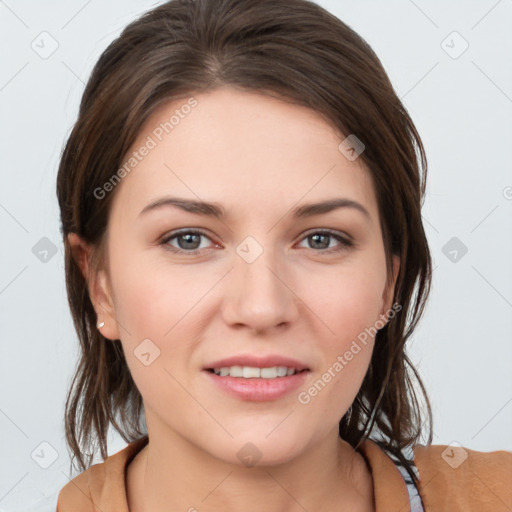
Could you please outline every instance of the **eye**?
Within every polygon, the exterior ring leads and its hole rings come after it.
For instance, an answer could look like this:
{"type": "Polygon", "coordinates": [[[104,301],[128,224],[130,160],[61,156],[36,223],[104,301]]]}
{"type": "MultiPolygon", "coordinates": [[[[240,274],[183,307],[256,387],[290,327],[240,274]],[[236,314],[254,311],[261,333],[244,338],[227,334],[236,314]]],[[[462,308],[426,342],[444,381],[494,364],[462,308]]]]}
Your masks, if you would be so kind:
{"type": "MultiPolygon", "coordinates": [[[[179,253],[189,253],[194,254],[202,249],[207,249],[209,246],[202,246],[201,239],[206,239],[211,241],[211,239],[205,231],[198,229],[188,229],[171,233],[162,240],[160,244],[173,251],[179,253]]],[[[310,247],[318,252],[334,252],[343,250],[354,246],[354,242],[347,236],[343,236],[337,232],[329,230],[312,231],[301,240],[310,242],[310,247]],[[330,245],[333,240],[339,243],[334,246],[330,245]]]]}
{"type": "Polygon", "coordinates": [[[196,229],[194,230],[185,230],[172,233],[161,241],[161,245],[165,245],[170,249],[176,252],[185,252],[194,253],[206,247],[201,247],[201,238],[206,238],[211,240],[204,231],[196,229]],[[176,240],[177,246],[170,243],[170,242],[176,240]]]}
{"type": "Polygon", "coordinates": [[[311,232],[302,240],[310,241],[313,249],[325,250],[322,252],[331,252],[338,251],[354,246],[353,241],[349,237],[345,237],[338,233],[330,230],[324,230],[320,231],[311,232]],[[338,245],[333,247],[329,245],[333,239],[337,241],[338,245]]]}

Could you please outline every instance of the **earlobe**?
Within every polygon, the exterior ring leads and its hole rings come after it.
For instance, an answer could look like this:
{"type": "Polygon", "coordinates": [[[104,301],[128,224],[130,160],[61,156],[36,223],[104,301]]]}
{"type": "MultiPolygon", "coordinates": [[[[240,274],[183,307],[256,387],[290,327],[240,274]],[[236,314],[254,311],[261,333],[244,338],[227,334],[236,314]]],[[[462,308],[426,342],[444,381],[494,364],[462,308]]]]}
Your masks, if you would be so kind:
{"type": "Polygon", "coordinates": [[[114,340],[119,338],[119,333],[115,315],[115,310],[107,274],[105,270],[94,269],[91,260],[92,249],[75,232],[68,234],[68,240],[72,253],[74,259],[79,267],[86,282],[89,296],[98,317],[98,323],[104,322],[100,330],[104,337],[114,340]]]}
{"type": "Polygon", "coordinates": [[[97,314],[99,324],[103,323],[100,328],[102,335],[106,338],[113,340],[120,339],[118,325],[116,319],[115,309],[110,286],[108,276],[105,270],[97,270],[91,277],[89,289],[90,296],[97,314]]]}

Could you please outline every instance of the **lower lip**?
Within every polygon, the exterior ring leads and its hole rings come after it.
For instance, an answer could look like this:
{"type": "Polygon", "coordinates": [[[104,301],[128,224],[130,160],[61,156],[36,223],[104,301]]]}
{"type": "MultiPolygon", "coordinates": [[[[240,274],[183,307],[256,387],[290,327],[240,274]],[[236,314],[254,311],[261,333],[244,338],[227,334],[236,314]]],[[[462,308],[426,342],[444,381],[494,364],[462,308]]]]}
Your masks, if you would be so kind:
{"type": "Polygon", "coordinates": [[[268,379],[256,378],[221,377],[212,372],[204,370],[211,379],[214,384],[224,391],[231,395],[243,400],[260,402],[276,400],[287,395],[301,386],[309,374],[309,370],[300,372],[290,376],[280,377],[268,379]]]}

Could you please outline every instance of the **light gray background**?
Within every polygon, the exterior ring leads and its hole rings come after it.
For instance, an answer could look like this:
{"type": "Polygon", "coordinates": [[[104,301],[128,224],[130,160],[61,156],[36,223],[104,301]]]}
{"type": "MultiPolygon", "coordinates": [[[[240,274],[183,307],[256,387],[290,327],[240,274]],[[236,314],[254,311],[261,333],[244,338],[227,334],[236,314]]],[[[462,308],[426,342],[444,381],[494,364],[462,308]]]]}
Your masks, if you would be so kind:
{"type": "MultiPolygon", "coordinates": [[[[376,51],[417,127],[426,146],[430,173],[424,218],[434,261],[434,286],[427,312],[411,344],[410,355],[421,371],[434,407],[434,444],[448,444],[456,442],[468,448],[487,451],[512,448],[512,150],[512,0],[451,1],[397,0],[384,2],[325,0],[319,2],[361,34],[376,51]],[[469,249],[465,255],[458,249],[456,262],[452,246],[443,247],[455,236],[469,249]]],[[[68,453],[64,442],[63,407],[77,353],[77,341],[67,304],[55,187],[56,171],[63,144],[75,119],[85,81],[101,52],[126,24],[157,3],[141,0],[100,2],[80,0],[47,2],[0,0],[0,56],[1,154],[0,223],[2,236],[0,274],[1,377],[0,418],[1,454],[0,479],[0,511],[54,511],[58,492],[68,480],[68,453]],[[57,249],[44,263],[36,255],[42,238],[47,237],[57,249]],[[51,51],[54,38],[59,47],[49,56],[39,54],[51,51]],[[54,449],[58,457],[46,470],[39,466],[51,463],[54,449]]],[[[126,445],[119,437],[111,435],[110,455],[126,445]]]]}

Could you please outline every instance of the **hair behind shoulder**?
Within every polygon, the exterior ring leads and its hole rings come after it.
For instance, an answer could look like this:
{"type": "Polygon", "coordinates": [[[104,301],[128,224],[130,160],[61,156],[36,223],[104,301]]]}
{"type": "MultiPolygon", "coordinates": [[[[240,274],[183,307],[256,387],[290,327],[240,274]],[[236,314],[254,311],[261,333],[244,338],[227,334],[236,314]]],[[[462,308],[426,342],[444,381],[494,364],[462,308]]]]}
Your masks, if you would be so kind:
{"type": "Polygon", "coordinates": [[[126,27],[101,55],[86,86],[76,122],[63,151],[57,178],[57,189],[65,251],[65,269],[68,298],[81,349],[78,365],[66,400],[66,440],[81,469],[88,468],[99,445],[102,458],[107,458],[107,431],[111,424],[127,443],[146,434],[141,396],[131,377],[119,339],[108,343],[95,327],[96,317],[84,278],[71,253],[66,236],[73,231],[98,250],[94,264],[102,265],[102,249],[114,191],[99,199],[92,191],[102,187],[123,164],[123,159],[147,117],[164,102],[225,85],[276,96],[314,110],[346,136],[354,133],[366,146],[360,157],[372,175],[377,197],[389,276],[392,271],[392,254],[400,255],[401,263],[393,301],[402,308],[377,334],[370,366],[350,411],[339,421],[340,436],[356,447],[371,434],[377,434],[416,479],[401,450],[418,442],[424,422],[428,422],[428,445],[432,440],[432,416],[428,397],[418,374],[404,349],[423,312],[431,284],[431,259],[421,217],[427,167],[424,148],[412,120],[398,98],[377,56],[366,42],[347,25],[312,1],[298,0],[173,0],[153,9],[126,27]],[[425,414],[419,402],[418,390],[424,398],[425,414]]]}

